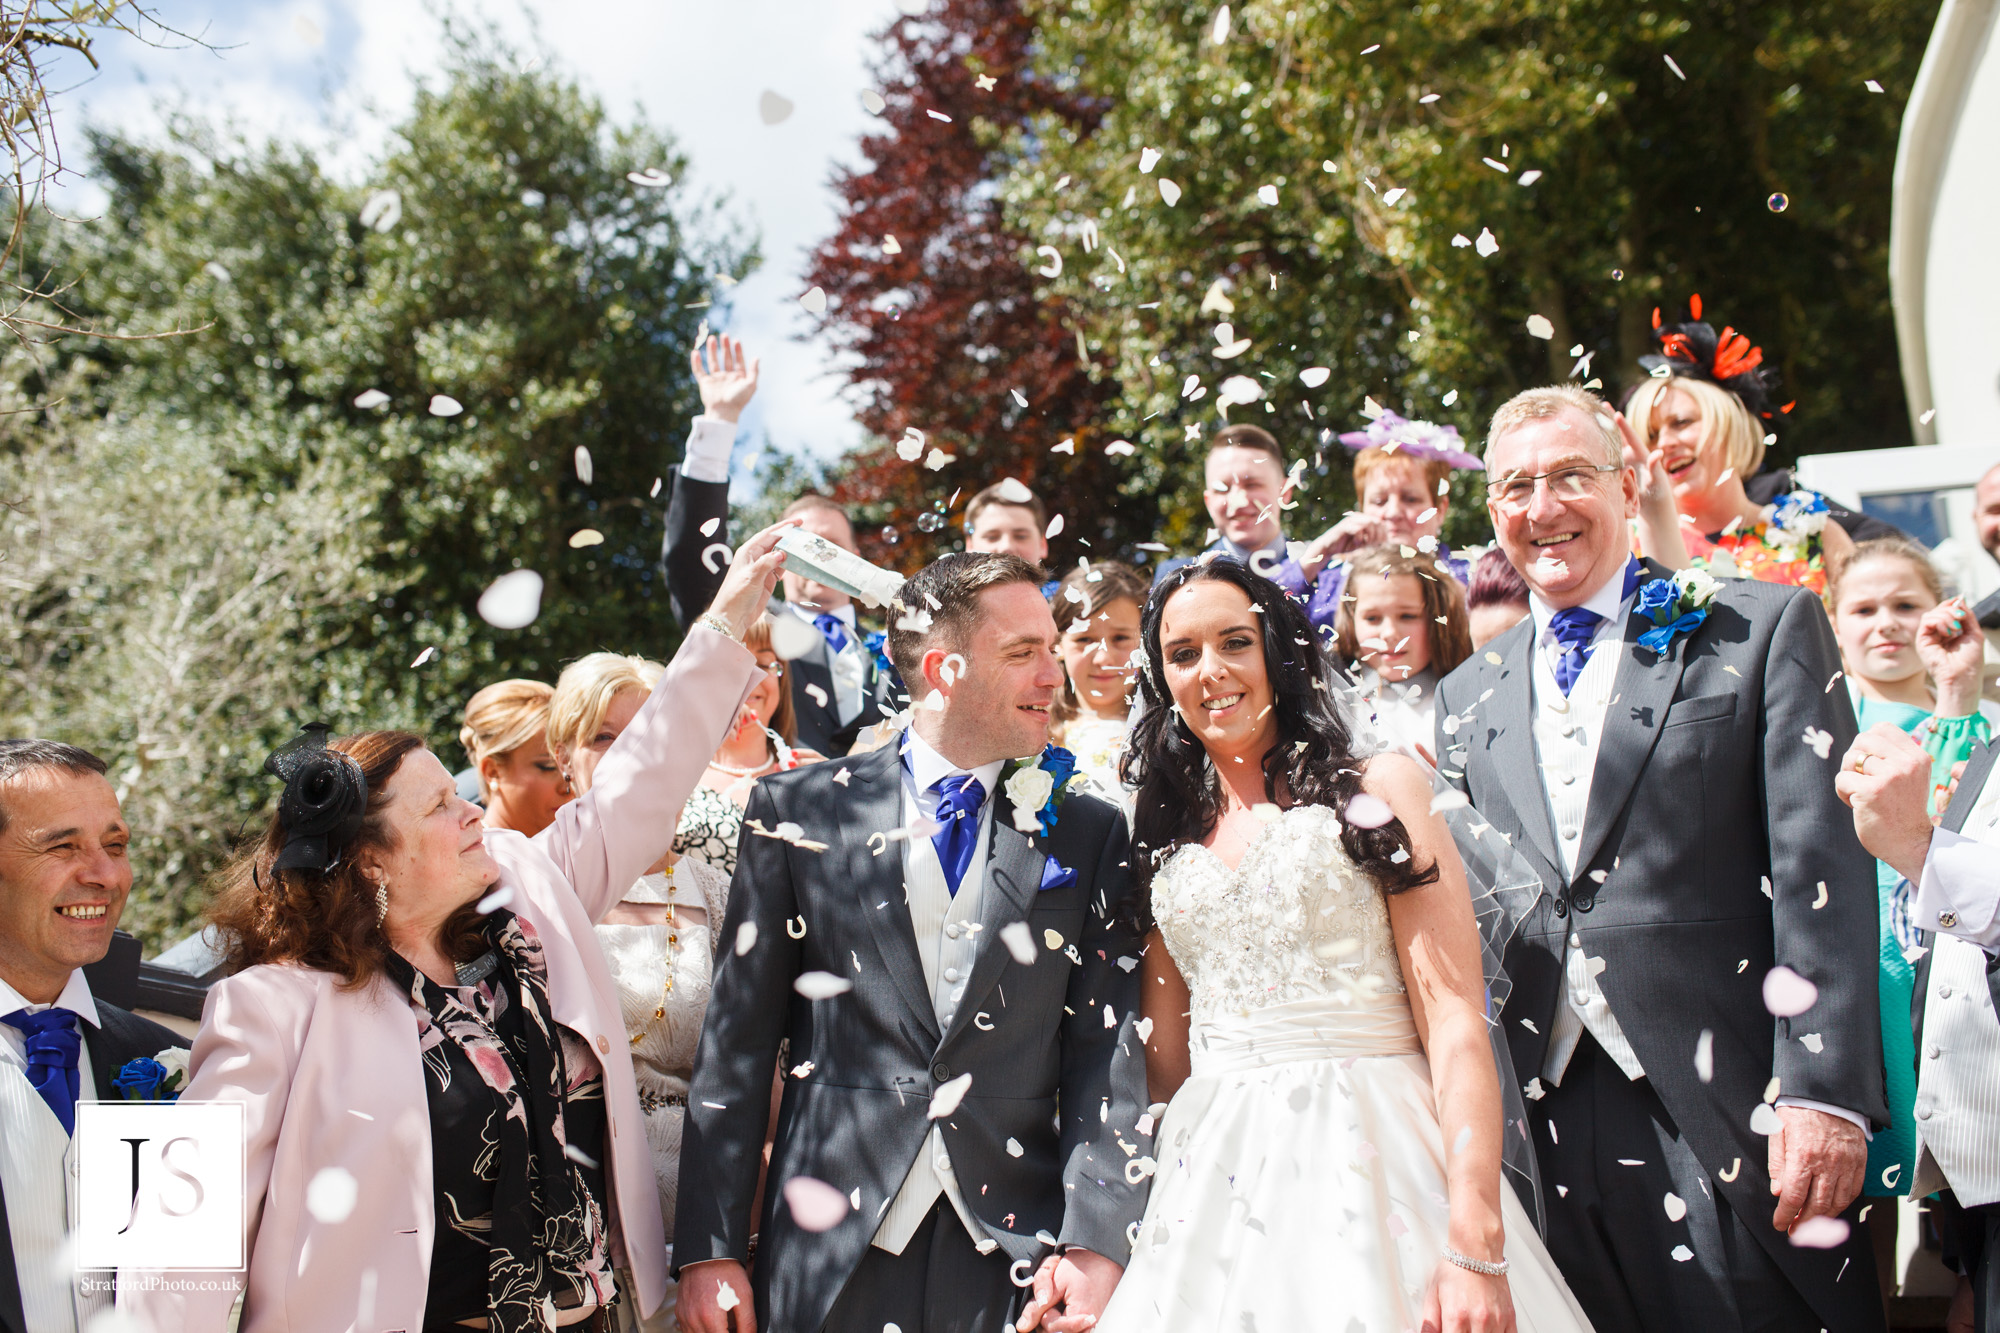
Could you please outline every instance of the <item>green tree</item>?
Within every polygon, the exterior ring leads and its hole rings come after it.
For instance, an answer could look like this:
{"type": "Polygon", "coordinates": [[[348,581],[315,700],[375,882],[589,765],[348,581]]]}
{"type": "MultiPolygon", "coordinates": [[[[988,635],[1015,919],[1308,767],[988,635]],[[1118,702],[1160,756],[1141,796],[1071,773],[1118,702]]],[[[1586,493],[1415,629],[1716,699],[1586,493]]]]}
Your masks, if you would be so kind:
{"type": "Polygon", "coordinates": [[[220,423],[253,422],[259,428],[226,432],[229,471],[245,488],[281,493],[319,462],[338,458],[381,484],[368,520],[377,598],[327,610],[348,649],[313,706],[339,727],[410,717],[438,735],[478,685],[509,674],[552,678],[563,662],[603,646],[664,654],[678,639],[659,590],[657,486],[698,406],[684,357],[715,290],[747,270],[755,251],[725,238],[716,201],[694,201],[680,182],[687,164],[662,130],[617,125],[569,79],[524,69],[506,52],[461,39],[442,86],[422,89],[384,159],[357,189],[332,180],[310,151],[283,144],[251,145],[183,121],[158,145],[97,136],[94,175],[112,195],[103,221],[58,235],[60,262],[81,275],[72,303],[98,327],[133,332],[185,326],[194,332],[159,341],[71,340],[97,366],[100,409],[129,400],[211,431],[220,423]],[[547,580],[539,619],[525,631],[496,630],[475,616],[476,597],[497,575],[532,568],[547,580]],[[463,406],[457,416],[432,413],[440,394],[463,406]],[[426,646],[439,655],[419,673],[408,668],[426,646]]]}
{"type": "MultiPolygon", "coordinates": [[[[1018,137],[1004,188],[1016,226],[1066,260],[1045,290],[1084,312],[1096,360],[1120,386],[1111,432],[1141,445],[1124,487],[1124,503],[1159,504],[1164,541],[1186,547],[1200,536],[1198,440],[1217,424],[1217,390],[1225,376],[1248,375],[1267,395],[1231,414],[1269,424],[1300,453],[1345,454],[1326,432],[1355,428],[1365,396],[1413,416],[1454,423],[1475,442],[1491,409],[1521,386],[1575,375],[1617,387],[1637,374],[1654,306],[1676,319],[1690,294],[1765,347],[1796,401],[1773,456],[1908,442],[1885,275],[1890,186],[1901,110],[1937,6],[1878,0],[1794,0],[1756,5],[1690,0],[1636,9],[1599,0],[1252,1],[1229,8],[1171,0],[1033,0],[1043,71],[1108,104],[1091,133],[1050,115],[1018,137]],[[1218,359],[1215,324],[1251,345],[1234,360],[1218,359]],[[1312,366],[1331,372],[1317,389],[1298,379],[1312,366]],[[1549,321],[1546,341],[1529,334],[1534,315],[1549,321]]],[[[1293,535],[1334,517],[1352,500],[1346,470],[1322,458],[1293,535]]],[[[1464,504],[1455,517],[1471,528],[1481,516],[1464,504]]]]}

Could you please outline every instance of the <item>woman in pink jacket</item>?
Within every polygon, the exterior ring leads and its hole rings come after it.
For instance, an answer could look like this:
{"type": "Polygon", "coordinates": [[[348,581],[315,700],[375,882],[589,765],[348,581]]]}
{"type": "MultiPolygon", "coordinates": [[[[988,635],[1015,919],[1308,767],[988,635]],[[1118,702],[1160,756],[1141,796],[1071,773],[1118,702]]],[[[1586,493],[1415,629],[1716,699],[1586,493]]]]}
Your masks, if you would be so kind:
{"type": "Polygon", "coordinates": [[[739,640],[767,603],[781,563],[772,528],[741,547],[711,611],[700,618],[640,712],[600,763],[592,788],[535,837],[482,828],[479,808],[457,797],[447,768],[411,733],[369,732],[328,743],[314,730],[271,757],[266,768],[286,781],[278,812],[260,843],[233,867],[212,917],[233,936],[240,971],[213,986],[191,1055],[187,1099],[235,1100],[245,1105],[248,1262],[245,1274],[121,1274],[121,1305],[145,1327],[175,1333],[223,1333],[238,1287],[247,1287],[240,1329],[386,1333],[390,1330],[608,1328],[614,1300],[650,1312],[662,1302],[667,1280],[662,1219],[616,991],[591,927],[671,844],[680,809],[761,670],[739,640]],[[629,1269],[636,1290],[618,1290],[613,1268],[629,1269]]]}

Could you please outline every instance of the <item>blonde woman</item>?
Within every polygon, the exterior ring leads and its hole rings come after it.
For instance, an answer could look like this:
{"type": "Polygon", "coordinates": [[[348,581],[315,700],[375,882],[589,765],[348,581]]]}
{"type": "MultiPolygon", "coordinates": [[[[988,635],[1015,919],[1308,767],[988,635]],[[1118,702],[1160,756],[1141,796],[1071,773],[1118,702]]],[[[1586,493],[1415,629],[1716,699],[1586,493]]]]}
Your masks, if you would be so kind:
{"type": "Polygon", "coordinates": [[[548,748],[546,738],[548,710],[553,688],[544,682],[511,678],[482,688],[468,702],[458,738],[477,776],[486,829],[511,829],[531,838],[548,826],[572,794],[548,748]]]}
{"type": "MultiPolygon", "coordinates": [[[[1767,438],[1784,411],[1771,401],[1772,373],[1762,367],[1763,351],[1729,327],[1719,336],[1702,318],[1698,295],[1690,301],[1692,322],[1654,329],[1660,353],[1639,359],[1654,374],[1634,391],[1624,413],[1648,454],[1657,451],[1680,515],[1688,553],[1716,573],[1805,587],[1827,598],[1827,572],[1851,554],[1855,545],[1841,525],[1831,521],[1825,498],[1803,488],[1780,496],[1775,505],[1762,507],[1748,497],[1744,482],[1762,466],[1767,438]]],[[[1642,528],[1641,553],[1677,567],[1675,553],[1656,550],[1642,528]]]]}

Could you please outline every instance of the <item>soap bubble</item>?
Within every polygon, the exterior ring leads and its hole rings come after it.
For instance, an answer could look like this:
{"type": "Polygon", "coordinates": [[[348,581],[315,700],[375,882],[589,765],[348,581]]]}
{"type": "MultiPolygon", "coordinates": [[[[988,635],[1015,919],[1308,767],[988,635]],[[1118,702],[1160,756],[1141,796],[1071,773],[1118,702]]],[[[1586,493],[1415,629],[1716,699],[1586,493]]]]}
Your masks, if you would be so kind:
{"type": "Polygon", "coordinates": [[[1614,268],[1611,272],[1611,277],[1616,281],[1622,281],[1625,275],[1623,269],[1614,268]]]}
{"type": "Polygon", "coordinates": [[[944,516],[934,511],[927,511],[918,517],[916,525],[920,531],[927,533],[935,532],[944,527],[946,521],[944,516]]]}
{"type": "Polygon", "coordinates": [[[886,544],[893,545],[898,543],[901,538],[900,532],[893,526],[884,526],[879,534],[882,541],[886,544]]]}
{"type": "Polygon", "coordinates": [[[1777,192],[1770,195],[1767,200],[1767,206],[1772,213],[1783,213],[1789,206],[1790,200],[1784,192],[1777,192]]]}

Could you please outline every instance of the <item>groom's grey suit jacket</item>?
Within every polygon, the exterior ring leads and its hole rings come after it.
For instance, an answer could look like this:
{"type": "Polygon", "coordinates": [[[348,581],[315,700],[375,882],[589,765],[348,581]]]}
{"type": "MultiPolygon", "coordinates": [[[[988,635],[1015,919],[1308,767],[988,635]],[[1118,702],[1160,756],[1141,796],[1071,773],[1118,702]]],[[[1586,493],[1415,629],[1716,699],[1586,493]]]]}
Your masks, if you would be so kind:
{"type": "Polygon", "coordinates": [[[1034,1263],[1050,1248],[1037,1233],[1126,1262],[1128,1227],[1142,1217],[1147,1186],[1127,1183],[1126,1163],[1150,1147],[1134,1128],[1147,1103],[1143,1046],[1137,1035],[1141,943],[1130,921],[1125,820],[1112,806],[1085,796],[1067,797],[1047,838],[1017,832],[1005,792],[995,794],[977,957],[951,1029],[940,1033],[906,904],[902,847],[876,836],[903,825],[903,780],[897,745],[759,780],[745,820],[797,824],[824,852],[744,831],[721,937],[722,947],[693,1076],[679,1175],[674,1257],[677,1268],[710,1258],[744,1258],[751,1231],[760,1233],[753,1283],[765,1329],[815,1331],[861,1259],[925,1139],[934,1090],[966,1072],[973,1078],[959,1108],[943,1120],[945,1144],[968,1207],[1004,1254],[1034,1263]],[[859,1207],[829,1231],[814,1234],[796,1225],[781,1189],[801,1174],[859,1194],[859,1207]],[[751,1217],[779,1043],[788,1042],[788,1068],[759,1227],[751,1217]],[[853,981],[851,992],[813,1003],[794,991],[795,978],[815,970],[853,981]],[[1037,955],[1019,964],[999,936],[1013,922],[1027,923],[1037,955]],[[1041,889],[1049,860],[1076,873],[1071,885],[1041,889]],[[738,952],[744,926],[755,926],[755,943],[738,952]]]}
{"type": "Polygon", "coordinates": [[[1631,613],[1621,641],[1597,648],[1622,654],[1603,724],[1573,878],[1563,875],[1532,732],[1532,617],[1448,675],[1437,691],[1442,771],[1539,872],[1546,892],[1505,953],[1514,988],[1503,1019],[1520,1077],[1538,1073],[1564,992],[1564,943],[1572,932],[1606,965],[1598,980],[1615,1019],[1689,1146],[1736,1212],[1834,1333],[1863,1324],[1834,1282],[1844,1261],[1868,1262],[1864,1235],[1833,1251],[1796,1247],[1773,1228],[1765,1139],[1749,1123],[1774,1076],[1781,1094],[1831,1104],[1886,1124],[1878,987],[1877,893],[1874,868],[1833,788],[1837,764],[1857,731],[1830,625],[1816,596],[1792,586],[1724,579],[1705,622],[1655,654],[1636,642],[1652,621],[1631,613]],[[1761,999],[1765,974],[1783,963],[1818,986],[1816,1005],[1793,1019],[1773,1019],[1761,999]],[[1712,1033],[1713,1079],[1701,1080],[1694,1056],[1703,1032],[1712,1033]],[[1809,731],[1830,736],[1825,759],[1807,741],[1809,731]],[[1472,721],[1446,735],[1444,718],[1471,713],[1472,721]]]}

